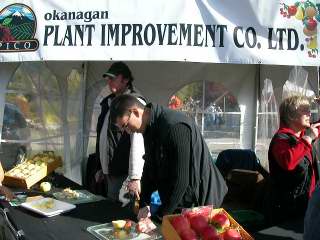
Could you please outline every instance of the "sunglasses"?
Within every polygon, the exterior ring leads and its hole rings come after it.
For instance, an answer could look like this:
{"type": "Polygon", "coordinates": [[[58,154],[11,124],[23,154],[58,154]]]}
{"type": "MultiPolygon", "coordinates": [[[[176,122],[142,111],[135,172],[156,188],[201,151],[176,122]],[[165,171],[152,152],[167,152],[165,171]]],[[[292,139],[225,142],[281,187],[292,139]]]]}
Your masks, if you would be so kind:
{"type": "Polygon", "coordinates": [[[127,121],[123,124],[122,125],[120,128],[120,129],[122,132],[126,130],[131,130],[129,129],[128,129],[128,125],[131,117],[132,111],[129,111],[128,117],[127,121]]]}
{"type": "Polygon", "coordinates": [[[298,112],[303,115],[311,115],[311,110],[308,108],[302,108],[297,110],[299,111],[298,112]]]}

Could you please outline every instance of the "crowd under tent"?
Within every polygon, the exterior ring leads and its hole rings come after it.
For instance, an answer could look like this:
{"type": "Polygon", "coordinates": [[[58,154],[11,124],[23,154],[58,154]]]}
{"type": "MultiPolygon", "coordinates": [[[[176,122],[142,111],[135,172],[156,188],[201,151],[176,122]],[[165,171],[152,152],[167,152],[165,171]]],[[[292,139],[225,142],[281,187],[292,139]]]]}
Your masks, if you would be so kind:
{"type": "MultiPolygon", "coordinates": [[[[114,61],[125,61],[133,72],[135,85],[148,100],[167,106],[173,94],[183,101],[181,109],[194,118],[206,139],[213,156],[227,148],[253,149],[257,153],[263,165],[267,167],[267,152],[270,139],[278,126],[277,108],[283,97],[292,94],[302,94],[312,98],[318,95],[319,83],[319,64],[317,28],[304,23],[299,11],[307,4],[319,12],[319,6],[312,1],[247,1],[235,2],[231,0],[208,1],[204,0],[190,1],[136,1],[124,0],[94,1],[93,5],[84,0],[63,2],[55,0],[41,1],[29,0],[19,1],[3,0],[0,4],[0,82],[1,161],[5,167],[24,154],[28,156],[44,150],[52,150],[63,157],[63,174],[81,183],[88,155],[95,151],[95,128],[100,109],[99,104],[103,97],[110,93],[102,75],[114,61]],[[288,6],[296,6],[296,13],[288,11],[288,6]]],[[[313,107],[313,115],[317,117],[318,105],[313,107]]]]}

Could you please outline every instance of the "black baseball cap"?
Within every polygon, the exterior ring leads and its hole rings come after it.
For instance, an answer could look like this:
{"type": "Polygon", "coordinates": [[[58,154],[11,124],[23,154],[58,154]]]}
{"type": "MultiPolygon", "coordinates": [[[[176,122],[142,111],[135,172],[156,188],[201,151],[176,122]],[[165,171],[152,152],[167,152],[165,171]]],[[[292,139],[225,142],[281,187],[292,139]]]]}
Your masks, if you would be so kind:
{"type": "Polygon", "coordinates": [[[133,81],[132,73],[131,72],[128,66],[124,63],[120,61],[112,64],[108,70],[102,75],[104,77],[102,78],[109,77],[114,78],[120,74],[122,74],[123,77],[128,79],[129,81],[133,81]]]}

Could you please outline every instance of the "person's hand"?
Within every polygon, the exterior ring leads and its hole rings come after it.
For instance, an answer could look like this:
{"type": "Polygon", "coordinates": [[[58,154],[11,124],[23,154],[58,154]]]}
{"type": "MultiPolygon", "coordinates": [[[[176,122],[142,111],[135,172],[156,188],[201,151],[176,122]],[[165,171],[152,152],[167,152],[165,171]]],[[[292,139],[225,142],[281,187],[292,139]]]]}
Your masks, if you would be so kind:
{"type": "Polygon", "coordinates": [[[313,140],[317,139],[319,136],[320,131],[319,133],[319,131],[320,123],[315,123],[310,125],[310,126],[311,127],[306,130],[308,131],[304,137],[304,139],[305,139],[311,144],[313,140]]]}
{"type": "Polygon", "coordinates": [[[154,230],[155,228],[156,230],[156,225],[154,224],[150,218],[143,218],[145,219],[141,219],[137,224],[137,231],[140,232],[144,233],[148,233],[154,230]]]}
{"type": "Polygon", "coordinates": [[[4,186],[0,186],[0,194],[6,197],[4,198],[7,200],[11,200],[15,198],[15,196],[13,192],[8,188],[4,186]]]}
{"type": "Polygon", "coordinates": [[[315,139],[319,137],[319,133],[320,121],[319,123],[315,123],[310,125],[310,130],[314,136],[313,140],[314,139],[315,139]]]}
{"type": "Polygon", "coordinates": [[[134,180],[130,180],[127,185],[127,189],[132,193],[133,193],[138,201],[140,198],[141,189],[140,184],[140,180],[138,179],[132,179],[134,180]]]}
{"type": "Polygon", "coordinates": [[[103,182],[104,178],[104,174],[103,174],[102,170],[100,170],[96,172],[95,177],[96,183],[100,183],[103,182]]]}
{"type": "Polygon", "coordinates": [[[145,206],[147,207],[144,207],[140,209],[139,210],[137,217],[137,218],[139,221],[144,219],[147,218],[151,217],[150,206],[145,206]]]}

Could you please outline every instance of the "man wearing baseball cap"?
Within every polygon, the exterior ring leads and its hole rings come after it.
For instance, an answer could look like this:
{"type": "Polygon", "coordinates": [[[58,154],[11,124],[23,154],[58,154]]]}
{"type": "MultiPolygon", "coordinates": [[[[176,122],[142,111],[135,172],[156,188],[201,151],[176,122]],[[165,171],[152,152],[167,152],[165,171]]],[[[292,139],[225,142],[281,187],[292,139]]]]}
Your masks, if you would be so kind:
{"type": "Polygon", "coordinates": [[[107,196],[115,201],[119,201],[119,191],[121,188],[124,181],[129,182],[128,187],[134,194],[138,195],[140,191],[140,179],[141,179],[144,162],[142,157],[144,154],[144,144],[142,134],[131,134],[125,131],[121,131],[117,126],[113,125],[109,119],[109,110],[112,100],[117,96],[124,94],[129,94],[135,96],[137,99],[145,104],[145,98],[133,87],[132,83],[134,79],[128,66],[122,62],[114,62],[111,66],[102,76],[106,81],[111,92],[111,94],[104,98],[100,104],[101,106],[101,113],[98,119],[97,128],[96,155],[100,162],[101,168],[96,172],[95,177],[96,182],[103,181],[105,185],[107,196]]]}

